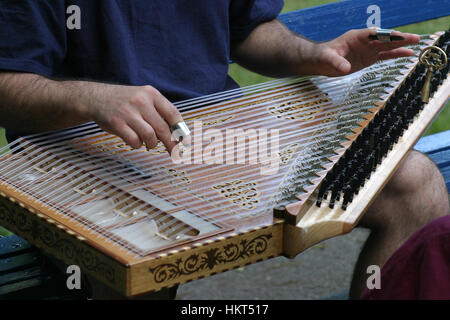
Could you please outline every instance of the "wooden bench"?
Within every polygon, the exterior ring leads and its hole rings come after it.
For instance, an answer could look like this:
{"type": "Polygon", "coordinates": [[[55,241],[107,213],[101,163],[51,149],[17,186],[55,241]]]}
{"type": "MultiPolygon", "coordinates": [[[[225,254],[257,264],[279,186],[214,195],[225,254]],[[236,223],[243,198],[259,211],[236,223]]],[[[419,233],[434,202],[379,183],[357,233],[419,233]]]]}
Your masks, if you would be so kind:
{"type": "Polygon", "coordinates": [[[52,261],[44,255],[35,247],[23,239],[15,235],[4,237],[0,237],[0,299],[6,299],[10,300],[19,299],[43,299],[47,300],[58,299],[85,299],[89,296],[87,290],[68,290],[66,284],[66,275],[60,271],[52,261]]]}
{"type": "MultiPolygon", "coordinates": [[[[332,39],[349,30],[367,27],[367,23],[376,23],[380,21],[383,28],[392,28],[413,23],[441,17],[450,12],[450,1],[432,0],[421,1],[417,0],[391,0],[387,1],[375,0],[347,0],[320,6],[290,12],[280,15],[280,19],[292,30],[316,41],[324,41],[332,39]]],[[[88,296],[87,292],[78,290],[70,291],[66,289],[66,275],[55,266],[52,261],[24,240],[16,236],[0,237],[0,299],[84,299],[88,296]]],[[[427,153],[436,163],[444,176],[448,189],[450,189],[450,130],[422,138],[416,145],[417,150],[427,153]]]]}

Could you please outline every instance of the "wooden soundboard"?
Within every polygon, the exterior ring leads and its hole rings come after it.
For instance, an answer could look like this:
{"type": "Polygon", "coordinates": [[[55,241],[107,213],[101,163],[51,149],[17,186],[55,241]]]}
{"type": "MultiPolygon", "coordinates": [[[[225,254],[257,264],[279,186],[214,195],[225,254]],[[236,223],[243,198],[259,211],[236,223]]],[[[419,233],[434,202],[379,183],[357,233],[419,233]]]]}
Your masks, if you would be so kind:
{"type": "MultiPolygon", "coordinates": [[[[383,107],[395,90],[415,68],[412,62],[397,79],[392,88],[387,88],[377,103],[369,107],[358,127],[345,137],[346,142],[338,144],[333,157],[328,157],[322,168],[314,173],[315,179],[301,192],[295,195],[296,200],[274,214],[272,208],[264,208],[258,198],[270,198],[283,182],[298,154],[306,154],[308,150],[297,150],[297,141],[311,139],[310,133],[321,134],[313,129],[327,118],[333,118],[333,97],[322,91],[315,80],[304,82],[297,89],[287,92],[284,87],[276,88],[258,101],[257,106],[270,115],[272,120],[264,126],[282,132],[287,123],[304,129],[309,134],[288,136],[280,138],[280,164],[278,178],[261,175],[261,165],[245,164],[226,169],[220,164],[210,164],[207,177],[202,175],[206,166],[187,164],[172,170],[162,147],[151,150],[153,162],[160,163],[166,174],[176,178],[170,187],[156,175],[142,179],[139,174],[129,183],[132,187],[120,191],[154,214],[174,221],[174,226],[186,226],[191,236],[157,248],[140,247],[127,242],[125,234],[115,234],[112,227],[94,230],[85,225],[82,211],[63,214],[50,205],[52,198],[45,201],[34,197],[7,181],[0,179],[0,224],[65,263],[79,265],[85,273],[125,296],[134,296],[159,290],[281,255],[292,257],[322,240],[351,231],[406,155],[450,96],[450,78],[445,80],[425,107],[417,116],[344,212],[338,204],[332,209],[314,206],[314,195],[326,173],[333,166],[379,110],[383,107]],[[196,219],[208,222],[208,217],[201,214],[205,210],[217,217],[223,217],[223,222],[210,222],[201,230],[189,223],[196,219]],[[288,98],[293,92],[300,95],[309,91],[322,92],[308,96],[315,101],[288,98]],[[295,117],[296,107],[312,109],[307,117],[295,117]],[[188,189],[197,201],[180,196],[179,191],[188,189]],[[195,190],[206,190],[215,196],[206,200],[195,190]],[[269,183],[274,186],[262,192],[259,188],[259,183],[269,183]],[[238,195],[241,189],[253,191],[246,196],[238,195]],[[263,214],[252,215],[253,210],[263,214]]],[[[222,103],[233,113],[225,115],[215,112],[215,105],[202,110],[201,116],[195,109],[183,115],[186,121],[203,121],[205,125],[218,130],[244,125],[241,120],[253,103],[246,96],[222,103]]],[[[118,156],[130,150],[125,146],[118,148],[110,142],[116,138],[106,134],[96,136],[95,142],[88,137],[83,142],[83,152],[98,158],[106,150],[118,156]]],[[[111,183],[107,190],[112,194],[121,188],[111,183]]],[[[73,173],[83,168],[70,163],[73,173]]],[[[259,119],[246,116],[247,122],[259,119]]],[[[130,223],[140,222],[131,217],[130,223]]],[[[430,44],[439,36],[434,36],[430,44]]]]}

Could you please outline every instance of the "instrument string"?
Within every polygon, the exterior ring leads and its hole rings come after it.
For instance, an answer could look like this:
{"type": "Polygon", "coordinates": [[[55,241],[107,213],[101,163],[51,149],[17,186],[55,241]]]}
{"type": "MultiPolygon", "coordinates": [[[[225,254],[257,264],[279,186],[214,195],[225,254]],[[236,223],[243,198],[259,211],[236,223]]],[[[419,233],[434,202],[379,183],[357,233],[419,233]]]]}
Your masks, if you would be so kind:
{"type": "MultiPolygon", "coordinates": [[[[324,109],[321,113],[326,113],[328,111],[333,111],[331,110],[324,109]]],[[[288,116],[291,114],[289,113],[286,115],[288,116]]],[[[263,120],[259,122],[264,122],[264,120],[263,120]]],[[[306,108],[304,109],[308,109],[310,108],[306,108]]],[[[306,110],[305,112],[307,112],[306,110]]]]}
{"type": "MultiPolygon", "coordinates": [[[[340,89],[345,93],[345,89],[347,89],[357,77],[358,73],[355,73],[351,79],[346,81],[333,81],[331,85],[318,87],[318,84],[311,82],[307,87],[296,87],[288,88],[292,91],[287,91],[279,92],[275,90],[264,97],[269,98],[275,96],[281,96],[282,99],[286,100],[292,98],[288,96],[289,93],[297,90],[300,91],[300,96],[303,92],[303,97],[308,97],[312,99],[317,99],[316,95],[323,95],[322,99],[334,93],[338,96],[339,90],[340,89]],[[306,94],[302,90],[307,91],[306,94]],[[287,97],[283,97],[284,94],[287,97]]],[[[222,117],[233,113],[236,110],[232,107],[241,106],[240,110],[250,109],[254,109],[255,107],[253,103],[256,100],[246,99],[244,102],[238,99],[234,104],[226,101],[221,104],[214,105],[213,113],[222,116],[222,117]],[[243,103],[245,107],[241,107],[243,103]]],[[[194,120],[200,118],[202,116],[211,117],[211,110],[207,109],[204,111],[195,112],[194,120]]],[[[390,70],[386,67],[375,70],[371,70],[371,72],[385,72],[390,70]]],[[[373,84],[374,87],[377,86],[376,79],[366,80],[367,84],[373,84]]],[[[189,123],[193,121],[189,115],[185,117],[185,122],[189,123]]],[[[399,76],[401,74],[396,73],[395,76],[399,76]]],[[[305,104],[311,101],[304,101],[305,104]]]]}
{"type": "MultiPolygon", "coordinates": [[[[195,107],[198,101],[207,103],[210,101],[211,97],[215,98],[222,97],[228,98],[231,94],[252,92],[260,88],[264,88],[266,84],[275,86],[280,83],[280,79],[276,79],[274,80],[268,81],[261,84],[257,84],[245,87],[228,90],[223,92],[206,95],[201,97],[193,98],[178,102],[173,103],[178,107],[187,106],[190,108],[195,107]],[[252,89],[248,91],[248,89],[252,89]]],[[[416,56],[419,53],[422,46],[430,44],[432,40],[429,35],[421,38],[420,42],[418,44],[407,46],[415,52],[416,56]]],[[[413,62],[408,58],[400,58],[392,60],[385,60],[379,61],[370,67],[382,66],[394,62],[413,62]]],[[[295,81],[297,79],[300,81],[308,81],[312,77],[303,77],[299,78],[295,77],[284,78],[287,80],[291,80],[295,81]]],[[[328,77],[319,76],[314,78],[323,81],[328,81],[328,77]]],[[[333,79],[339,79],[347,77],[343,76],[341,77],[336,77],[333,79]]]]}
{"type": "MultiPolygon", "coordinates": [[[[327,111],[331,111],[333,110],[329,110],[325,109],[325,110],[319,113],[319,114],[323,114],[327,112],[327,111]]],[[[17,168],[21,170],[22,168],[21,167],[17,168]]],[[[315,120],[319,120],[317,117],[315,120]]],[[[264,122],[264,120],[261,121],[264,122]]],[[[320,117],[319,116],[319,118],[320,118],[320,117]]],[[[306,124],[307,124],[307,123],[306,122],[306,124]]],[[[61,145],[62,145],[62,144],[61,143],[61,145]]],[[[69,152],[70,152],[70,151],[69,150],[69,152]]],[[[42,157],[41,156],[41,158],[42,158],[42,157]]]]}
{"type": "MultiPolygon", "coordinates": [[[[303,86],[310,86],[312,79],[314,84],[319,85],[334,82],[347,81],[348,77],[353,77],[357,74],[368,70],[373,71],[387,69],[390,67],[394,67],[398,64],[408,64],[412,62],[411,57],[406,58],[401,58],[393,60],[388,60],[380,61],[369,67],[353,74],[339,77],[334,77],[332,78],[321,76],[313,78],[308,77],[294,78],[284,78],[288,83],[294,79],[294,83],[303,83],[303,86]]],[[[243,93],[247,94],[257,92],[266,89],[272,89],[270,86],[265,87],[264,82],[260,88],[257,84],[254,89],[248,91],[243,88],[234,89],[229,91],[233,95],[229,95],[227,91],[223,94],[216,96],[214,102],[220,102],[224,100],[228,100],[232,98],[243,97],[243,93]]],[[[198,102],[194,104],[190,104],[185,107],[184,101],[175,104],[179,108],[180,112],[189,111],[205,104],[208,105],[211,101],[207,95],[204,99],[200,97],[198,102]]],[[[276,82],[273,86],[273,90],[276,90],[280,82],[276,82]]],[[[220,105],[216,105],[213,107],[220,107],[220,105]]]]}
{"type": "MultiPolygon", "coordinates": [[[[84,129],[77,129],[81,131],[87,128],[92,129],[92,135],[89,139],[81,138],[81,142],[76,142],[69,148],[64,148],[62,145],[71,137],[75,137],[77,133],[70,133],[70,131],[66,131],[70,137],[64,138],[60,139],[56,137],[51,138],[59,145],[56,157],[53,153],[52,147],[53,141],[50,145],[44,134],[36,134],[33,142],[29,142],[20,138],[16,142],[17,144],[13,148],[17,153],[26,157],[32,157],[34,165],[39,164],[40,168],[43,165],[44,171],[53,166],[61,176],[60,170],[64,170],[61,174],[77,178],[77,182],[82,182],[81,185],[86,185],[86,181],[90,183],[97,179],[95,186],[101,186],[105,192],[110,189],[109,194],[112,195],[111,200],[115,203],[115,207],[127,211],[132,210],[139,211],[144,208],[154,210],[150,205],[142,201],[136,202],[135,198],[118,189],[127,189],[132,188],[135,181],[135,173],[125,171],[130,168],[123,167],[123,164],[117,163],[116,159],[107,160],[110,162],[114,160],[117,164],[113,166],[108,166],[106,169],[111,171],[109,173],[101,172],[102,168],[97,169],[97,163],[101,166],[102,157],[107,157],[112,155],[107,151],[100,153],[94,153],[88,156],[88,161],[82,161],[85,166],[88,162],[91,169],[86,171],[86,167],[79,169],[75,169],[72,162],[75,162],[76,158],[81,156],[77,152],[87,152],[98,144],[108,140],[108,145],[113,146],[120,145],[120,140],[113,139],[114,143],[110,144],[110,135],[96,136],[100,133],[94,130],[100,130],[94,123],[88,123],[84,129]],[[115,178],[113,182],[118,184],[120,188],[107,186],[110,182],[108,176],[115,178]],[[94,176],[89,180],[82,180],[93,173],[101,173],[97,176],[94,176]],[[43,144],[37,147],[34,146],[35,140],[43,144]],[[116,178],[121,174],[124,181],[116,178]],[[101,180],[100,178],[105,178],[106,182],[101,180]],[[97,161],[91,164],[90,160],[97,161]],[[23,150],[25,145],[26,151],[18,151],[23,150]],[[48,160],[54,160],[53,164],[48,160]],[[81,147],[80,150],[74,148],[81,147]],[[69,157],[69,160],[64,159],[69,157]],[[115,171],[116,167],[119,170],[115,171]],[[55,168],[55,161],[57,165],[55,168]],[[62,158],[58,158],[62,155],[62,158]],[[85,175],[83,176],[83,170],[85,175]]],[[[318,143],[313,140],[338,135],[339,139],[330,139],[333,146],[342,141],[343,133],[352,127],[358,119],[361,119],[360,115],[368,111],[365,108],[357,117],[344,120],[346,121],[332,120],[325,125],[311,128],[303,128],[295,131],[295,121],[288,126],[282,126],[288,130],[282,132],[280,137],[286,140],[286,146],[293,142],[288,140],[300,134],[306,134],[319,129],[326,130],[326,133],[319,134],[315,137],[303,138],[300,139],[296,151],[300,148],[307,149],[312,149],[318,143]],[[336,129],[336,125],[341,127],[336,129]],[[353,125],[346,126],[348,123],[353,125]]],[[[288,89],[287,93],[285,91],[279,92],[271,92],[272,96],[277,103],[291,100],[297,97],[311,99],[308,101],[303,100],[297,103],[287,106],[294,110],[287,112],[282,115],[284,116],[294,115],[299,116],[301,113],[305,118],[314,107],[307,106],[308,110],[303,110],[299,113],[294,107],[303,105],[309,102],[313,102],[318,99],[329,98],[329,93],[338,94],[346,93],[346,87],[348,90],[348,84],[342,83],[334,84],[321,88],[317,86],[317,82],[312,82],[306,78],[297,83],[304,83],[303,88],[314,88],[309,91],[301,93],[297,93],[292,96],[282,96],[300,89],[292,87],[288,89]],[[326,89],[328,94],[323,95],[326,89]],[[307,83],[312,83],[309,87],[307,83]],[[314,95],[319,95],[319,97],[314,97],[314,95]]],[[[57,207],[67,212],[68,208],[73,208],[72,204],[77,203],[78,205],[84,201],[88,201],[89,196],[83,196],[74,202],[72,200],[77,199],[78,195],[68,194],[68,190],[57,196],[57,188],[50,188],[47,186],[34,186],[29,182],[25,184],[26,188],[33,189],[33,194],[44,192],[51,196],[55,196],[62,203],[66,204],[71,203],[70,207],[57,207]]],[[[233,96],[243,97],[243,92],[247,92],[253,90],[259,90],[257,85],[250,90],[231,90],[227,94],[219,95],[211,95],[205,99],[193,99],[176,105],[181,107],[181,111],[185,111],[202,103],[207,105],[207,107],[211,107],[210,103],[219,99],[228,98],[233,96]]],[[[320,103],[320,107],[326,107],[314,115],[319,116],[315,121],[326,119],[326,113],[336,110],[340,111],[338,116],[351,114],[352,109],[358,104],[356,103],[351,107],[347,105],[334,107],[332,101],[320,103]],[[333,108],[327,109],[328,105],[333,106],[333,108]],[[343,107],[346,113],[341,113],[343,107]]],[[[259,110],[255,113],[251,114],[250,113],[255,110],[255,100],[249,99],[249,102],[246,98],[244,104],[248,104],[243,111],[248,114],[240,120],[252,119],[245,124],[255,124],[264,123],[269,118],[274,116],[269,114],[264,118],[260,120],[255,119],[262,113],[268,113],[264,110],[259,110]]],[[[273,195],[266,194],[265,190],[273,190],[273,177],[265,176],[260,177],[258,185],[263,195],[260,200],[264,204],[274,198],[273,195]]],[[[142,153],[137,150],[120,152],[120,156],[128,156],[132,160],[138,159],[137,164],[143,165],[145,169],[151,168],[156,163],[148,163],[147,157],[143,157],[142,153]]],[[[170,231],[173,234],[178,234],[178,229],[185,229],[187,225],[181,224],[179,220],[171,218],[169,213],[168,215],[162,215],[160,222],[160,228],[168,229],[176,225],[180,224],[178,228],[170,231]]],[[[10,169],[13,168],[13,175],[2,167],[0,174],[8,176],[13,179],[23,171],[28,166],[25,164],[18,165],[12,161],[6,167],[10,169]]],[[[329,151],[318,150],[312,153],[313,157],[306,159],[305,164],[320,163],[330,155],[329,151]]],[[[204,190],[211,187],[203,185],[201,187],[196,184],[196,191],[200,191],[205,198],[210,197],[216,201],[219,196],[215,190],[210,191],[205,195],[204,190]]],[[[212,223],[217,223],[251,215],[253,214],[244,212],[239,214],[229,215],[212,223]]],[[[200,171],[195,173],[192,177],[194,179],[203,175],[203,173],[207,173],[205,176],[209,179],[216,176],[220,176],[220,173],[208,173],[207,170],[200,169],[200,171]]],[[[223,114],[217,116],[221,116],[232,113],[230,106],[229,102],[225,102],[222,106],[219,106],[219,110],[213,109],[215,116],[217,111],[224,110],[223,114]]],[[[168,183],[161,189],[164,191],[174,187],[173,184],[178,182],[181,178],[172,176],[168,183]]],[[[233,172],[234,168],[228,168],[221,173],[226,174],[227,178],[234,178],[233,172]]],[[[219,212],[213,213],[218,209],[208,209],[205,213],[211,212],[218,217],[224,216],[225,212],[219,212]]],[[[366,86],[362,85],[357,89],[369,89],[376,86],[376,82],[380,79],[373,79],[373,86],[366,86]]],[[[146,187],[155,182],[151,177],[138,187],[143,185],[146,187]]],[[[56,180],[50,172],[46,172],[44,177],[50,181],[56,180]]],[[[148,217],[156,217],[162,214],[157,211],[148,212],[148,217]]],[[[259,102],[256,101],[256,106],[267,105],[275,101],[259,102]]],[[[156,176],[164,173],[164,168],[157,171],[149,171],[156,176]]],[[[210,218],[201,211],[201,216],[210,223],[212,216],[210,218]]],[[[195,205],[194,201],[199,204],[206,201],[203,199],[191,201],[189,203],[195,205]]],[[[61,186],[65,184],[69,184],[69,189],[71,185],[76,185],[78,184],[60,182],[57,186],[61,186]]],[[[364,102],[370,102],[378,100],[372,96],[370,100],[365,98],[364,102]]],[[[222,202],[231,202],[226,199],[221,199],[217,202],[223,207],[222,202]]],[[[310,178],[306,177],[298,180],[305,182],[310,178]]],[[[206,115],[212,111],[210,110],[201,111],[206,115]]],[[[276,177],[283,178],[283,173],[278,173],[276,177]]],[[[278,85],[282,84],[281,80],[273,82],[278,85]]],[[[184,191],[183,196],[187,195],[189,198],[189,192],[184,191]]],[[[198,119],[198,113],[194,114],[195,119],[198,119]]],[[[241,148],[236,151],[245,151],[245,148],[241,148]]],[[[229,205],[227,210],[231,210],[233,206],[229,205]]],[[[273,90],[285,90],[281,87],[273,90]]],[[[356,101],[357,97],[353,97],[351,101],[356,101]]],[[[238,124],[231,128],[239,128],[238,124]]],[[[262,99],[267,99],[267,96],[262,96],[262,99]]],[[[190,120],[188,115],[187,121],[193,121],[194,119],[190,120]]],[[[134,219],[141,219],[140,215],[134,219]]],[[[389,80],[390,82],[398,73],[389,80]]],[[[249,157],[254,154],[249,152],[249,157]]],[[[249,144],[251,148],[255,144],[249,144]]],[[[179,166],[175,168],[183,168],[183,166],[179,166]]],[[[313,124],[313,120],[308,123],[313,124]]],[[[295,179],[295,174],[291,181],[295,179]]],[[[205,209],[209,205],[204,205],[205,209]]],[[[206,128],[214,126],[205,126],[206,128]]],[[[77,132],[83,135],[83,132],[77,132]]],[[[158,161],[159,164],[164,161],[158,161]]],[[[236,101],[233,106],[237,105],[236,101]]],[[[405,65],[400,66],[405,68],[405,65]]],[[[11,153],[14,155],[14,151],[11,153]]]]}
{"type": "MultiPolygon", "coordinates": [[[[315,93],[324,93],[317,90],[314,90],[316,91],[310,94],[310,95],[314,96],[315,93]]],[[[305,112],[307,112],[306,109],[305,112]]],[[[307,100],[306,102],[308,102],[307,100]]],[[[285,99],[286,101],[286,98],[285,99]]]]}
{"type": "MultiPolygon", "coordinates": [[[[328,122],[325,126],[317,127],[313,128],[308,131],[309,132],[315,129],[315,130],[323,128],[323,129],[327,129],[328,127],[332,127],[336,121],[332,122],[328,122]]],[[[117,169],[115,168],[122,169],[117,172],[116,170],[116,173],[121,173],[121,171],[129,171],[129,169],[127,168],[123,168],[123,164],[118,164],[118,165],[111,167],[107,167],[111,169],[117,169]]],[[[80,156],[77,154],[75,154],[71,157],[64,157],[64,163],[66,163],[74,158],[76,159],[80,156]]],[[[294,136],[298,134],[294,131],[290,132],[291,131],[287,131],[288,133],[282,136],[283,139],[286,135],[288,139],[289,138],[294,136]]],[[[306,146],[306,144],[305,144],[300,143],[304,141],[308,141],[312,138],[307,137],[302,140],[297,140],[300,147],[306,146]]],[[[245,151],[245,146],[241,146],[241,147],[237,149],[237,152],[241,151],[245,151]]],[[[93,154],[95,155],[90,156],[90,158],[96,158],[101,155],[97,154],[93,154]]],[[[56,163],[51,163],[47,166],[54,168],[55,164],[56,163]]],[[[66,153],[73,153],[73,150],[68,150],[70,151],[66,151],[66,153]]],[[[49,169],[47,175],[51,175],[52,173],[49,169]]],[[[63,156],[59,153],[55,155],[58,157],[63,156]]],[[[320,139],[321,134],[315,137],[320,139]]],[[[126,178],[126,176],[120,176],[122,177],[118,179],[126,178]]],[[[328,132],[328,134],[336,132],[334,131],[330,131],[332,132],[328,132]]],[[[102,155],[108,156],[110,155],[107,153],[102,155]]],[[[165,162],[160,162],[156,164],[162,164],[165,162]]],[[[141,166],[142,170],[146,167],[141,166]]],[[[84,169],[79,169],[82,170],[86,170],[86,168],[82,168],[84,169]]],[[[150,181],[147,183],[151,183],[154,181],[150,181]]],[[[146,162],[141,164],[146,165],[146,162]]],[[[155,174],[155,171],[152,171],[153,174],[155,174]]],[[[252,155],[253,154],[248,155],[251,157],[252,155]]],[[[48,159],[48,156],[45,158],[48,159]]],[[[92,147],[91,145],[88,147],[92,147]]],[[[52,171],[56,171],[58,170],[54,170],[52,171]]],[[[80,172],[76,172],[76,174],[78,173],[80,172]]],[[[139,162],[136,163],[140,164],[139,162]]],[[[342,122],[341,125],[343,125],[342,122]]],[[[146,159],[145,157],[144,160],[146,159]]],[[[102,176],[97,176],[100,177],[102,176]]]]}

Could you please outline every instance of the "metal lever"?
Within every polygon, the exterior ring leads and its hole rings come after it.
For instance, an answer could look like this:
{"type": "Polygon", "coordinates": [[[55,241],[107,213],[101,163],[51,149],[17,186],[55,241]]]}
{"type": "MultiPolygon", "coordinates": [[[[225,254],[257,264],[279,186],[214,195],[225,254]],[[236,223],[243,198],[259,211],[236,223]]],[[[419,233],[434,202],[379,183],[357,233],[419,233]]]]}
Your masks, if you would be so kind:
{"type": "Polygon", "coordinates": [[[447,64],[447,56],[445,52],[440,48],[436,46],[431,46],[424,48],[421,52],[419,56],[419,62],[424,65],[428,68],[425,83],[421,91],[422,102],[428,103],[429,99],[431,82],[431,78],[434,71],[443,69],[447,64]]]}

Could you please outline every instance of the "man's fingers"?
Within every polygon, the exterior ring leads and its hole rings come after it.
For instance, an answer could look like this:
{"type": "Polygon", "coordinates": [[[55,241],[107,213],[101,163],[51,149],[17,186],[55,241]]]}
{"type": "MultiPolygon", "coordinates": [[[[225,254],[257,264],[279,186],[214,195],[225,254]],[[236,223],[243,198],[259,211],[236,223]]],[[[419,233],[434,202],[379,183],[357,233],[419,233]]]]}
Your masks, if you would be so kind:
{"type": "Polygon", "coordinates": [[[177,142],[172,140],[172,133],[168,124],[162,117],[156,108],[147,108],[143,115],[144,120],[150,125],[152,126],[155,132],[157,137],[164,145],[170,154],[177,142]]]}
{"type": "Polygon", "coordinates": [[[322,74],[329,76],[339,76],[344,75],[350,72],[352,67],[349,61],[335,50],[333,49],[327,48],[321,52],[320,65],[323,69],[322,74]]]}
{"type": "Polygon", "coordinates": [[[390,42],[383,42],[379,40],[372,40],[368,37],[376,35],[377,31],[377,28],[369,28],[367,29],[358,30],[358,39],[362,42],[372,41],[377,43],[388,44],[394,44],[402,46],[419,43],[418,42],[420,41],[420,36],[416,34],[406,33],[401,32],[393,29],[390,35],[393,36],[401,37],[404,39],[390,42]]]}
{"type": "Polygon", "coordinates": [[[420,36],[416,34],[406,33],[404,33],[397,31],[394,30],[391,35],[394,36],[400,36],[404,38],[404,40],[400,40],[399,42],[403,42],[403,45],[414,44],[419,43],[420,39],[420,36]]]}
{"type": "Polygon", "coordinates": [[[176,146],[177,142],[172,139],[172,134],[170,129],[168,125],[161,118],[162,123],[160,127],[159,127],[157,131],[157,135],[159,139],[164,145],[170,154],[172,151],[172,149],[176,146]]]}
{"type": "Polygon", "coordinates": [[[135,149],[139,149],[142,145],[143,142],[134,129],[130,128],[128,125],[124,125],[118,129],[118,132],[113,132],[111,133],[116,134],[121,137],[124,141],[124,142],[130,146],[135,149]]]}
{"type": "Polygon", "coordinates": [[[334,57],[335,58],[331,60],[332,64],[338,73],[342,74],[343,75],[349,73],[351,70],[351,66],[350,62],[343,57],[336,54],[334,57]]]}
{"type": "Polygon", "coordinates": [[[133,129],[135,133],[139,136],[140,141],[142,141],[145,145],[147,149],[151,149],[157,146],[157,136],[152,126],[142,119],[135,117],[137,118],[130,119],[127,123],[131,129],[133,129]]]}
{"type": "MultiPolygon", "coordinates": [[[[386,42],[378,40],[371,40],[370,44],[374,45],[379,48],[382,48],[386,50],[393,49],[409,45],[416,44],[420,41],[420,36],[413,34],[406,33],[402,33],[398,31],[392,31],[391,36],[396,36],[404,38],[401,40],[390,41],[386,42]]],[[[375,36],[376,32],[377,31],[373,30],[370,34],[375,36]]]]}
{"type": "Polygon", "coordinates": [[[172,126],[179,122],[184,121],[180,113],[176,107],[166,98],[157,91],[152,93],[153,100],[155,109],[168,124],[170,126],[172,126]]]}
{"type": "Polygon", "coordinates": [[[410,49],[404,48],[399,48],[391,50],[379,52],[378,56],[379,60],[384,60],[402,57],[415,55],[414,54],[414,51],[410,49]]]}
{"type": "MultiPolygon", "coordinates": [[[[183,122],[183,118],[177,108],[167,99],[155,89],[152,93],[153,103],[158,116],[168,125],[166,126],[162,126],[156,130],[158,137],[164,144],[169,151],[170,152],[177,143],[173,137],[172,134],[171,128],[178,123],[183,122]]],[[[187,137],[183,137],[184,143],[188,142],[189,144],[190,137],[186,136],[187,137]]],[[[155,118],[150,115],[147,121],[151,121],[155,118]]],[[[162,123],[159,120],[158,124],[162,123]]]]}
{"type": "Polygon", "coordinates": [[[418,35],[398,32],[399,31],[392,31],[391,36],[399,36],[403,37],[403,40],[394,41],[388,42],[384,42],[376,40],[372,41],[371,45],[375,46],[375,51],[378,52],[378,60],[384,60],[402,57],[407,57],[413,55],[414,51],[410,49],[404,48],[404,46],[414,44],[419,42],[420,38],[418,35]]]}

